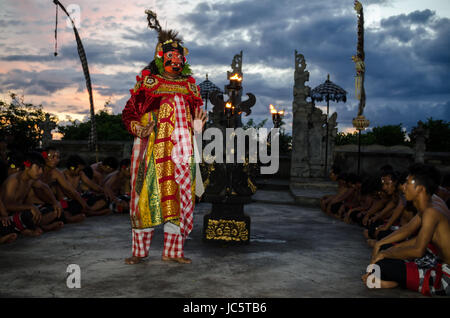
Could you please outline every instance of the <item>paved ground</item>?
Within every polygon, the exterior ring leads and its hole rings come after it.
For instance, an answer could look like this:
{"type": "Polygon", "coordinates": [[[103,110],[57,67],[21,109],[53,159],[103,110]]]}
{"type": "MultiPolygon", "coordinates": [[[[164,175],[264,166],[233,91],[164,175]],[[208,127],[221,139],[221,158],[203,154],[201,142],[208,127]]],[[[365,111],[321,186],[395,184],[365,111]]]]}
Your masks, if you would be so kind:
{"type": "Polygon", "coordinates": [[[419,293],[398,289],[369,291],[360,280],[370,258],[370,250],[365,244],[360,227],[343,223],[324,215],[316,208],[307,208],[291,205],[276,205],[265,203],[253,203],[246,206],[245,211],[251,218],[251,244],[244,246],[222,246],[206,244],[201,240],[203,217],[210,209],[210,204],[202,203],[197,205],[195,212],[195,227],[186,245],[185,254],[193,260],[191,265],[168,264],[161,261],[163,233],[161,227],[156,231],[150,255],[146,262],[133,266],[124,264],[124,258],[129,256],[131,251],[131,235],[129,218],[124,215],[113,215],[88,219],[83,224],[68,225],[59,232],[48,233],[38,238],[21,238],[14,243],[0,246],[0,297],[205,297],[209,298],[222,297],[388,297],[422,297],[419,293]],[[70,289],[66,287],[67,269],[68,264],[78,264],[81,269],[81,289],[70,289]]]}

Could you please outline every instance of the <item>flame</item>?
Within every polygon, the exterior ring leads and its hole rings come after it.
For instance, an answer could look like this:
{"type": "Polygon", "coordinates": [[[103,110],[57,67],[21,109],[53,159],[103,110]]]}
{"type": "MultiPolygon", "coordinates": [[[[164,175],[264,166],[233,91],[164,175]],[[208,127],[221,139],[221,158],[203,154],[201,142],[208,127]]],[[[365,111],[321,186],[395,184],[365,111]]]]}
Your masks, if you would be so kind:
{"type": "Polygon", "coordinates": [[[277,110],[274,105],[270,104],[270,110],[271,114],[277,114],[277,113],[281,116],[285,115],[284,114],[284,110],[278,111],[277,110]]]}
{"type": "Polygon", "coordinates": [[[272,114],[276,114],[277,112],[277,111],[273,105],[271,103],[270,105],[270,111],[272,114]]]}
{"type": "Polygon", "coordinates": [[[229,109],[232,108],[232,104],[229,102],[227,102],[225,106],[225,107],[229,109]]]}
{"type": "Polygon", "coordinates": [[[233,80],[242,81],[242,77],[238,76],[240,75],[236,73],[237,74],[235,74],[229,78],[229,80],[233,80]]]}

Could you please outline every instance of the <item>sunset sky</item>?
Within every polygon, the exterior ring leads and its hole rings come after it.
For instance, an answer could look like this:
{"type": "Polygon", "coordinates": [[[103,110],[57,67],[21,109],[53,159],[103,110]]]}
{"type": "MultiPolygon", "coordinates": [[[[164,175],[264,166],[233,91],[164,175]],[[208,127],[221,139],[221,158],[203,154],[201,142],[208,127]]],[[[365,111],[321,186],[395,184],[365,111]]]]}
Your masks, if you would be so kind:
{"type": "MultiPolygon", "coordinates": [[[[120,113],[129,97],[129,91],[134,85],[136,75],[152,60],[157,36],[155,31],[148,29],[144,11],[148,8],[157,12],[162,26],[178,30],[190,52],[187,58],[198,84],[209,74],[209,79],[222,89],[226,82],[226,73],[235,54],[243,51],[244,93],[251,92],[258,98],[250,117],[257,122],[269,117],[269,103],[286,110],[287,129],[291,130],[294,75],[294,50],[305,55],[310,80],[307,85],[313,88],[325,81],[328,73],[333,81],[348,92],[348,103],[331,103],[331,112],[338,111],[339,131],[348,131],[357,111],[354,86],[354,65],[350,57],[356,53],[356,27],[357,19],[352,0],[321,0],[313,1],[293,0],[211,1],[205,0],[125,1],[121,0],[71,1],[61,0],[62,5],[79,9],[79,31],[88,59],[94,91],[95,110],[101,110],[105,102],[110,99],[113,113],[120,113]]],[[[366,88],[367,99],[365,113],[372,126],[402,123],[408,130],[420,120],[429,118],[450,120],[450,0],[362,0],[365,16],[366,88]]],[[[55,6],[51,0],[0,0],[0,95],[6,100],[10,91],[24,96],[26,102],[43,105],[44,110],[58,116],[62,122],[69,118],[82,120],[89,111],[89,101],[72,28],[67,26],[64,13],[59,9],[58,46],[58,57],[54,57],[55,6]]]]}

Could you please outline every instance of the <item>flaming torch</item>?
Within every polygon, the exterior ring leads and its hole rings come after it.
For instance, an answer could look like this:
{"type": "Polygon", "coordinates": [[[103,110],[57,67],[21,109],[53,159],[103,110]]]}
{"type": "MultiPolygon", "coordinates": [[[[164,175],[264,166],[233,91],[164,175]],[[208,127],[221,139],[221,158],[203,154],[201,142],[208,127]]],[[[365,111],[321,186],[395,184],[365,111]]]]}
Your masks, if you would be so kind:
{"type": "Polygon", "coordinates": [[[277,110],[274,105],[270,104],[270,111],[272,115],[273,125],[274,123],[274,128],[279,128],[281,125],[282,118],[284,115],[284,110],[278,111],[277,110]]]}

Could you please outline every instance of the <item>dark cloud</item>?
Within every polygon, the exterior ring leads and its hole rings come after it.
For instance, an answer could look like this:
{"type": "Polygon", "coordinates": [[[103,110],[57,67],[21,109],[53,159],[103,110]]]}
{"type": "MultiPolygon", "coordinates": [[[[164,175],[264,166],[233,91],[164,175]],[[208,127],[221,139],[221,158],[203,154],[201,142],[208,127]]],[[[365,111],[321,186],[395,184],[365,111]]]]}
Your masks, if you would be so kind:
{"type": "MultiPolygon", "coordinates": [[[[291,107],[294,66],[294,51],[297,50],[306,57],[307,68],[311,73],[310,80],[307,84],[312,88],[322,83],[330,73],[332,80],[348,92],[348,103],[334,105],[338,112],[338,120],[342,125],[351,126],[351,119],[356,115],[357,103],[354,97],[354,65],[350,57],[356,53],[356,17],[352,3],[345,1],[323,1],[311,2],[292,0],[255,0],[249,1],[215,3],[203,2],[196,5],[191,12],[180,15],[179,20],[183,22],[178,30],[190,52],[188,59],[193,68],[210,73],[210,79],[223,89],[226,73],[218,75],[217,68],[230,65],[233,56],[242,50],[244,54],[244,94],[251,91],[258,99],[251,116],[261,120],[268,117],[268,104],[277,101],[284,107],[291,107]],[[263,73],[256,73],[247,69],[256,65],[269,66],[263,73]],[[288,75],[282,78],[276,75],[277,69],[288,75]]],[[[365,35],[367,104],[365,113],[374,125],[402,123],[408,127],[427,117],[448,119],[450,95],[448,89],[450,78],[450,20],[429,9],[388,17],[380,22],[379,28],[366,28],[365,35]]],[[[133,29],[107,16],[105,25],[122,31],[122,39],[131,45],[118,41],[82,39],[89,63],[99,68],[118,65],[136,65],[136,73],[118,73],[113,75],[91,74],[95,88],[101,95],[125,94],[126,96],[112,106],[115,111],[121,111],[128,98],[128,90],[133,87],[136,74],[152,60],[156,43],[156,34],[147,28],[133,29]]],[[[26,82],[20,82],[21,74],[15,73],[0,75],[0,86],[5,87],[26,87],[38,94],[50,93],[69,85],[71,81],[78,83],[80,91],[85,89],[81,71],[72,70],[69,76],[65,73],[28,72],[26,82]],[[50,75],[63,81],[48,80],[50,75]]],[[[50,55],[15,54],[3,57],[6,61],[49,62],[54,58],[50,55]]],[[[76,44],[72,42],[61,48],[58,60],[79,62],[76,44]]],[[[390,6],[391,0],[371,0],[363,3],[390,6]]],[[[204,74],[195,74],[198,81],[202,81],[204,74]]]]}
{"type": "Polygon", "coordinates": [[[38,95],[46,96],[53,93],[70,86],[74,84],[74,79],[67,75],[66,71],[60,70],[46,70],[38,72],[36,71],[13,70],[5,74],[0,73],[0,86],[6,90],[23,90],[25,94],[38,95]]]}

